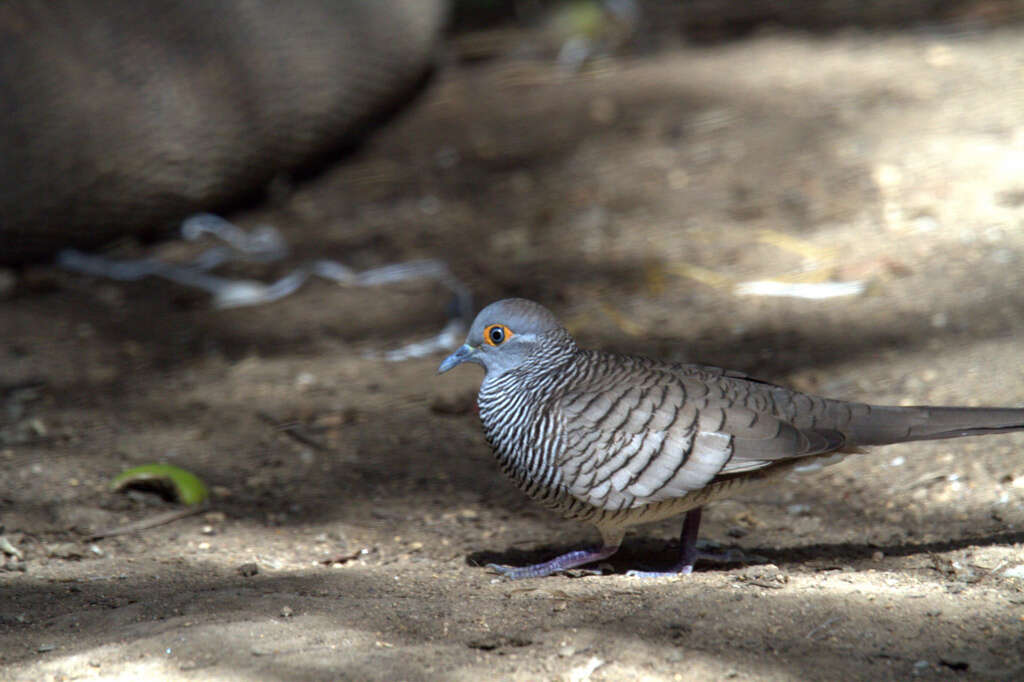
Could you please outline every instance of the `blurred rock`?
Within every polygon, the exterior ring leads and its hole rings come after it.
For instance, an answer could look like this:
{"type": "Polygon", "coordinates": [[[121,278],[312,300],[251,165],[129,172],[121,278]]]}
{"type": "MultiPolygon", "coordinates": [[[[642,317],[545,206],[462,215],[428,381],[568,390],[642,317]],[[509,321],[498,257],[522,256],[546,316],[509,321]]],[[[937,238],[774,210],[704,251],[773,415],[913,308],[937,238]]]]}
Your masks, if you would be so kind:
{"type": "Polygon", "coordinates": [[[235,203],[260,192],[277,176],[319,165],[355,143],[412,96],[428,71],[446,11],[446,0],[321,0],[292,5],[269,2],[180,3],[167,0],[133,4],[107,0],[85,3],[72,0],[13,0],[0,4],[0,174],[0,264],[45,258],[61,247],[91,248],[124,234],[152,233],[177,225],[186,215],[235,203]]]}

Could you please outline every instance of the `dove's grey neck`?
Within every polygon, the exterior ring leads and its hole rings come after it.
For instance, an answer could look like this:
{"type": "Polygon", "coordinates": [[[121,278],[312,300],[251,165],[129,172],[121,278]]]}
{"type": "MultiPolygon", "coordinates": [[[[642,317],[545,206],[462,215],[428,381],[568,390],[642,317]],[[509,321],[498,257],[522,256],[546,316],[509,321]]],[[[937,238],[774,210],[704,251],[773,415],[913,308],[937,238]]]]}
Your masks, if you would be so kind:
{"type": "Polygon", "coordinates": [[[539,344],[536,353],[516,367],[501,372],[488,371],[480,388],[478,404],[485,435],[497,458],[501,468],[526,493],[545,506],[564,511],[569,500],[562,484],[560,469],[554,465],[555,455],[562,446],[557,410],[551,410],[551,404],[560,394],[559,387],[574,381],[579,371],[579,363],[573,361],[580,352],[564,328],[548,334],[561,334],[558,342],[539,344]]]}

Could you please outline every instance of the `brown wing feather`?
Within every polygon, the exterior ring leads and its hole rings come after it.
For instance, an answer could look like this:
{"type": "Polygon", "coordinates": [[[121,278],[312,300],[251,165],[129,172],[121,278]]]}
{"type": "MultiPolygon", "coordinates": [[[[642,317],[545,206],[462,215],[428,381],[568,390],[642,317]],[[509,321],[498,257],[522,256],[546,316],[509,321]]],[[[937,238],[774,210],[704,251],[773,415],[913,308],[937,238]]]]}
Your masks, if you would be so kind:
{"type": "Polygon", "coordinates": [[[580,381],[575,382],[552,407],[564,435],[556,465],[560,467],[563,481],[574,497],[607,510],[639,506],[683,496],[704,487],[720,475],[757,470],[786,459],[816,455],[843,447],[846,439],[835,429],[799,428],[781,415],[773,414],[771,399],[753,400],[746,380],[700,366],[688,373],[640,359],[615,357],[615,362],[599,364],[580,381]]]}

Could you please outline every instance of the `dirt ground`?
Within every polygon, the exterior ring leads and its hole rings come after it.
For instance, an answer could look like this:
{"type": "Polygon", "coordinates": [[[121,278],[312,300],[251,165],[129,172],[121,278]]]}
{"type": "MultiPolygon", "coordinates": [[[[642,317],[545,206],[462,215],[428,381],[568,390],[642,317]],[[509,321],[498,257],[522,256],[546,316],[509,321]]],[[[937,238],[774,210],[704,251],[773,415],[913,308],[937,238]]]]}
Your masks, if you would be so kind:
{"type": "MultiPolygon", "coordinates": [[[[628,568],[671,561],[680,522],[640,527],[600,575],[577,574],[514,582],[497,579],[484,564],[537,561],[596,539],[592,529],[558,519],[529,501],[498,472],[473,411],[478,368],[434,375],[442,355],[392,364],[378,353],[431,336],[444,325],[449,295],[437,285],[415,282],[366,290],[315,282],[271,306],[217,311],[205,296],[159,280],[120,284],[39,267],[12,278],[0,304],[0,524],[23,559],[7,556],[0,577],[0,676],[6,680],[135,679],[198,680],[650,680],[1023,679],[1024,670],[1024,433],[888,448],[706,509],[703,538],[749,555],[748,564],[703,564],[693,576],[645,581],[624,576],[628,568]],[[153,461],[171,462],[201,475],[213,489],[210,511],[141,532],[92,541],[92,533],[175,508],[150,494],[108,492],[109,479],[124,468],[153,461]]],[[[414,258],[443,258],[484,303],[510,294],[535,298],[555,310],[585,345],[727,366],[825,395],[876,402],[1021,405],[1024,393],[1024,29],[987,32],[908,31],[885,34],[764,34],[720,46],[685,46],[599,62],[571,77],[549,61],[513,58],[447,66],[420,103],[343,165],[304,185],[277,188],[272,204],[232,218],[247,227],[269,222],[282,230],[295,250],[287,265],[237,267],[238,274],[267,280],[319,254],[362,268],[414,258]],[[735,284],[763,279],[862,281],[864,294],[823,300],[736,295],[735,284]]]]}

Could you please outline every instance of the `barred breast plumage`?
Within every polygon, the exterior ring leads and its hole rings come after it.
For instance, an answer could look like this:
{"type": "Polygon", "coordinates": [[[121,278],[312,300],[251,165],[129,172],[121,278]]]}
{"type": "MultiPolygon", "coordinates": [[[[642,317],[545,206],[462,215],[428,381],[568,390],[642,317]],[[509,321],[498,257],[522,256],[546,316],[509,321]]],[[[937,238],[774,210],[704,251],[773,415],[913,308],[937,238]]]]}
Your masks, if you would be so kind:
{"type": "MultiPolygon", "coordinates": [[[[617,550],[627,527],[686,512],[680,561],[668,573],[689,573],[697,557],[696,542],[702,505],[752,483],[763,481],[790,470],[836,460],[864,446],[1002,432],[1024,428],[1024,408],[889,407],[846,402],[811,396],[714,367],[670,363],[579,348],[550,312],[530,300],[508,299],[488,306],[476,318],[464,345],[441,364],[441,373],[465,361],[483,365],[486,371],[478,399],[485,434],[503,470],[532,498],[568,517],[594,523],[602,533],[602,547],[577,551],[531,567],[493,567],[512,578],[541,576],[608,557],[617,550]]],[[[638,575],[663,575],[659,573],[632,572],[638,575]]]]}

